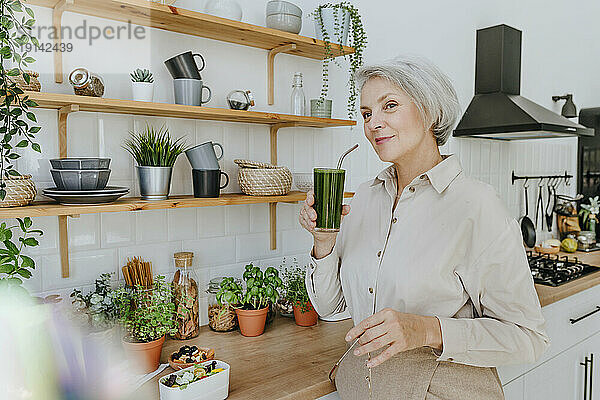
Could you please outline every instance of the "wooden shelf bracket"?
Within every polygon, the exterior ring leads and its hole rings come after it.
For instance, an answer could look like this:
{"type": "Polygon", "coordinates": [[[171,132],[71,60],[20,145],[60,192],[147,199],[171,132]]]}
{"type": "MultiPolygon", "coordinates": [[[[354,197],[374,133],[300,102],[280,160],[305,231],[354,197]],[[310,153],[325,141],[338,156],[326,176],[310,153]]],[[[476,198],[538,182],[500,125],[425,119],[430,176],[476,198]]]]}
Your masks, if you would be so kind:
{"type": "MultiPolygon", "coordinates": [[[[59,244],[61,263],[61,273],[63,278],[68,278],[70,274],[68,237],[67,216],[58,216],[59,234],[59,244]]],[[[79,105],[74,104],[62,107],[58,111],[58,131],[59,153],[60,158],[67,158],[67,118],[70,113],[79,111],[79,105]]],[[[72,215],[72,217],[79,217],[79,215],[72,215]]]]}
{"type": "Polygon", "coordinates": [[[53,40],[55,45],[56,51],[54,51],[54,65],[55,83],[63,83],[63,79],[62,50],[61,52],[62,34],[61,30],[62,22],[62,16],[63,12],[68,10],[68,8],[74,4],[74,0],[60,0],[54,5],[53,10],[52,22],[55,34],[53,40]]]}
{"type": "Polygon", "coordinates": [[[274,104],[274,59],[276,55],[283,52],[287,52],[292,50],[296,50],[296,44],[286,44],[272,49],[268,52],[267,59],[267,71],[268,93],[268,102],[269,106],[274,104]]]}

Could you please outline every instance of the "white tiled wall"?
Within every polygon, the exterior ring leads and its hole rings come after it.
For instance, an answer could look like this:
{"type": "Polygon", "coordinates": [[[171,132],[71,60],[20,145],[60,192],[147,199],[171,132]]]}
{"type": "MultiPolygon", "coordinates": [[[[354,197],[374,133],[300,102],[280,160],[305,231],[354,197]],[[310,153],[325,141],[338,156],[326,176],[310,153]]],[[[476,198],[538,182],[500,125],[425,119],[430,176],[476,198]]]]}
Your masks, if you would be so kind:
{"type": "MultiPolygon", "coordinates": [[[[72,276],[64,280],[60,275],[56,217],[35,218],[34,224],[45,231],[40,247],[30,252],[38,265],[33,277],[25,285],[34,293],[67,293],[74,287],[90,285],[102,271],[118,272],[128,257],[139,256],[152,261],[156,272],[172,273],[172,253],[183,250],[194,251],[198,271],[204,279],[227,274],[240,275],[244,265],[251,261],[264,265],[279,265],[283,256],[305,263],[311,237],[297,223],[298,204],[277,204],[277,250],[269,250],[268,208],[266,204],[87,215],[68,219],[72,276]]],[[[96,44],[93,48],[78,40],[73,52],[64,55],[65,72],[82,65],[103,75],[106,82],[106,97],[130,99],[129,71],[138,67],[151,68],[156,80],[155,97],[156,101],[173,102],[171,80],[163,64],[166,58],[187,50],[200,51],[208,61],[202,77],[214,92],[210,107],[225,107],[225,95],[233,89],[249,89],[253,91],[259,111],[288,112],[293,71],[304,72],[305,91],[309,99],[318,96],[320,83],[320,64],[313,60],[283,54],[276,57],[275,106],[266,105],[266,51],[147,28],[148,39],[141,43],[126,41],[96,44]]],[[[224,192],[239,192],[235,158],[269,161],[269,134],[268,127],[244,124],[79,112],[68,116],[68,153],[73,156],[107,156],[112,158],[110,184],[131,187],[131,196],[140,196],[133,161],[121,146],[129,132],[150,123],[158,127],[164,123],[175,137],[185,136],[190,144],[211,140],[223,144],[226,154],[220,165],[232,180],[224,192]]],[[[366,62],[385,59],[402,52],[416,52],[434,60],[455,82],[463,109],[472,97],[475,28],[499,22],[496,15],[512,15],[509,11],[497,14],[492,5],[472,1],[470,7],[480,11],[462,15],[461,29],[447,30],[443,24],[423,28],[421,21],[430,21],[429,16],[420,18],[422,4],[388,2],[388,6],[378,11],[362,0],[356,2],[362,11],[370,42],[366,62]],[[386,23],[396,26],[393,8],[401,15],[415,14],[415,18],[405,18],[408,41],[391,40],[386,23]],[[407,26],[418,21],[423,34],[412,35],[418,29],[407,26]],[[447,40],[439,41],[442,30],[447,40]]],[[[451,139],[442,152],[457,154],[466,172],[494,186],[514,217],[520,216],[521,191],[519,184],[510,185],[511,171],[520,174],[575,173],[575,139],[513,142],[500,142],[472,139],[451,139]]],[[[280,130],[278,162],[296,172],[310,172],[313,166],[334,166],[340,153],[355,143],[361,147],[347,158],[344,167],[349,170],[347,190],[352,190],[384,167],[364,137],[360,121],[356,128],[287,128],[280,130]]],[[[40,156],[29,151],[17,164],[22,173],[31,173],[39,189],[52,186],[48,160],[58,155],[56,110],[37,110],[36,114],[43,129],[38,138],[44,152],[40,156]]],[[[332,65],[329,77],[334,116],[344,118],[346,101],[345,72],[332,65]]],[[[39,53],[34,68],[40,72],[43,91],[71,93],[68,83],[60,85],[53,82],[52,55],[39,53]]],[[[190,167],[184,156],[175,165],[171,194],[188,194],[192,192],[190,167]]],[[[264,2],[243,2],[246,23],[264,24],[264,2]]],[[[533,99],[542,98],[541,104],[552,107],[548,95],[567,90],[554,79],[551,87],[535,88],[533,99]]],[[[115,22],[65,12],[64,23],[79,24],[84,20],[101,26],[115,22]]],[[[50,9],[36,8],[39,24],[51,24],[50,9]]],[[[439,1],[437,15],[445,14],[456,5],[439,1]]],[[[202,6],[192,0],[180,0],[179,6],[202,10],[202,6]]],[[[298,4],[308,12],[317,2],[310,0],[298,0],[298,4]]],[[[301,35],[313,36],[313,26],[306,19],[301,35]]],[[[560,187],[558,191],[574,194],[573,186],[560,187]]],[[[535,198],[533,190],[530,194],[530,211],[532,215],[535,198]]],[[[524,73],[532,69],[525,62],[524,73]]]]}

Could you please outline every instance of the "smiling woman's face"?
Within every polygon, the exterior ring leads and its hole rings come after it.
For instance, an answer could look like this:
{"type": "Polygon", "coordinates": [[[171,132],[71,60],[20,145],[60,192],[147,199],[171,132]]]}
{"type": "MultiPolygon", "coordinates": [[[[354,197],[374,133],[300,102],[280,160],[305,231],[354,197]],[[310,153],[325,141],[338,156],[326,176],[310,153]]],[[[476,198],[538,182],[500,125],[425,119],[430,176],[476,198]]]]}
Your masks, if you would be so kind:
{"type": "Polygon", "coordinates": [[[410,159],[417,155],[420,151],[429,148],[432,144],[437,147],[432,133],[424,129],[423,123],[418,109],[409,97],[401,89],[384,78],[375,77],[369,79],[363,86],[361,93],[361,105],[360,110],[364,120],[364,130],[366,138],[370,141],[373,147],[382,161],[397,163],[404,159],[410,159]]]}

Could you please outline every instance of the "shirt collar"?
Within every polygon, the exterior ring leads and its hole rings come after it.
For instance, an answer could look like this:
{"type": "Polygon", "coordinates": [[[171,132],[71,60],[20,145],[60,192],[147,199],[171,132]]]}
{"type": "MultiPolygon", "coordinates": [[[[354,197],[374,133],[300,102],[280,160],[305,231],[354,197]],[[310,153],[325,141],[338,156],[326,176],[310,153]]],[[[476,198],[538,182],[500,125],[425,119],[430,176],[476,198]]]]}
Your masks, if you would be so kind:
{"type": "MultiPolygon", "coordinates": [[[[463,170],[459,160],[455,155],[451,154],[452,155],[443,155],[443,160],[424,174],[426,175],[436,191],[441,194],[463,170]]],[[[395,179],[395,169],[394,165],[390,165],[376,176],[370,186],[373,186],[391,180],[395,179]]]]}

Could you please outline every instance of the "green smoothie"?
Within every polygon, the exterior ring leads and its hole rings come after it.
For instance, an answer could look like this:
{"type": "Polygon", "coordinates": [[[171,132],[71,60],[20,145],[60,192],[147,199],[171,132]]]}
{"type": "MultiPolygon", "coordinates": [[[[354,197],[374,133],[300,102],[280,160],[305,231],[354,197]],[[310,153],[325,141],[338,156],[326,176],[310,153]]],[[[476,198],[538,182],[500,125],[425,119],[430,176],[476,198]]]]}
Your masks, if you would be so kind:
{"type": "Polygon", "coordinates": [[[341,219],[342,206],[344,190],[345,170],[338,169],[314,168],[314,182],[315,202],[313,207],[317,214],[316,226],[315,231],[328,232],[335,232],[339,231],[341,219]]]}

